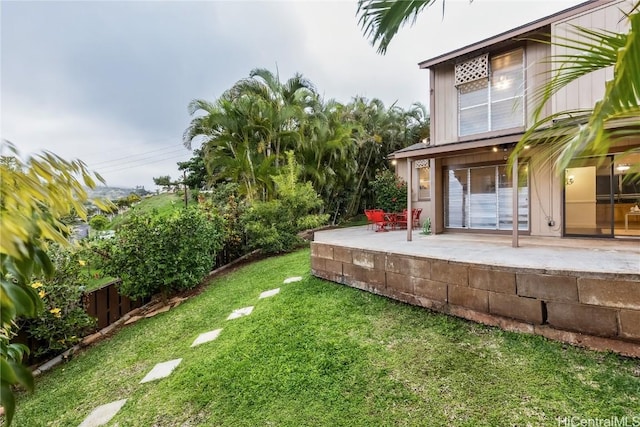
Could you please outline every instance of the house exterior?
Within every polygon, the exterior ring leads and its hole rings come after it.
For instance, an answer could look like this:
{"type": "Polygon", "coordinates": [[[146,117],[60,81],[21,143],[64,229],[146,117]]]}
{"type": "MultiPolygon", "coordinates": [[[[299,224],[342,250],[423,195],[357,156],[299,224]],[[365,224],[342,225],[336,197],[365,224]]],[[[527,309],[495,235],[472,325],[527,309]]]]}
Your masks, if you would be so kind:
{"type": "MultiPolygon", "coordinates": [[[[640,236],[640,212],[633,207],[640,201],[640,180],[623,179],[630,166],[640,163],[640,133],[615,144],[604,158],[578,159],[560,175],[553,167],[553,160],[545,151],[533,149],[520,159],[516,175],[507,170],[507,160],[514,146],[531,124],[536,101],[534,95],[552,73],[552,65],[545,59],[563,53],[562,48],[537,41],[545,38],[558,41],[567,36],[575,37],[570,30],[575,26],[620,32],[629,30],[623,13],[632,10],[633,0],[597,0],[590,1],[495,36],[421,62],[419,66],[429,72],[430,90],[431,139],[400,150],[391,155],[397,174],[410,182],[412,208],[422,208],[421,222],[430,217],[433,232],[473,232],[514,234],[513,226],[516,215],[517,233],[538,236],[588,236],[601,237],[640,236]],[[517,205],[512,199],[517,193],[517,205]]],[[[607,69],[581,78],[555,94],[542,112],[547,115],[573,108],[591,108],[603,95],[606,81],[613,77],[613,69],[607,69]]]]}

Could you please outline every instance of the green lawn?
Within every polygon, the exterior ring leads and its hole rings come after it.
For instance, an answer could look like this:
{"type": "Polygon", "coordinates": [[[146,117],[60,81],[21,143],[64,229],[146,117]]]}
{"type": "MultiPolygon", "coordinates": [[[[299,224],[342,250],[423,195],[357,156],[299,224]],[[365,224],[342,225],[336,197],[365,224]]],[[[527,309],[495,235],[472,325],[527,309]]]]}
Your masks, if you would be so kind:
{"type": "Polygon", "coordinates": [[[549,341],[540,337],[509,333],[413,307],[375,295],[311,277],[309,271],[309,249],[255,263],[212,281],[205,291],[171,311],[126,327],[117,335],[76,356],[72,361],[37,379],[35,394],[20,394],[15,426],[77,426],[95,406],[126,398],[127,403],[109,425],[128,426],[446,426],[496,426],[557,425],[557,417],[608,418],[616,416],[640,416],[640,362],[610,354],[592,352],[549,341]],[[177,358],[184,359],[170,377],[151,383],[138,383],[155,364],[177,358]],[[218,340],[191,349],[190,346],[199,333],[223,327],[218,340]],[[252,315],[231,321],[225,319],[233,309],[255,305],[252,315]],[[281,294],[258,301],[260,292],[281,286],[281,294]],[[303,282],[281,284],[286,276],[303,275],[303,282]]]}

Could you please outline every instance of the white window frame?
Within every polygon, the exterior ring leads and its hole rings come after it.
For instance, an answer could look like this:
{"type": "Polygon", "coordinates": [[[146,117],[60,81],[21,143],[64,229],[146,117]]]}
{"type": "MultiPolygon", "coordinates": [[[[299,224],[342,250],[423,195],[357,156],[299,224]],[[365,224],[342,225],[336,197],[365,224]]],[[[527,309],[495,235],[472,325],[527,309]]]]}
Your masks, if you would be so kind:
{"type": "Polygon", "coordinates": [[[489,67],[491,63],[495,58],[509,55],[519,51],[522,51],[522,62],[521,67],[523,87],[518,95],[505,97],[497,99],[492,99],[492,90],[491,79],[493,75],[493,70],[489,70],[489,74],[487,78],[487,95],[486,102],[476,104],[464,107],[461,107],[461,98],[460,87],[473,83],[473,81],[463,83],[458,86],[457,92],[458,102],[457,106],[458,126],[458,137],[465,137],[476,134],[503,130],[512,128],[502,128],[494,129],[492,126],[492,107],[495,102],[498,102],[511,100],[522,103],[522,118],[521,123],[518,127],[525,127],[526,110],[525,105],[526,81],[525,67],[526,61],[526,52],[524,48],[518,48],[499,54],[489,56],[489,67]],[[461,112],[477,108],[483,106],[487,106],[487,117],[486,130],[479,132],[462,134],[461,128],[461,112]]]}

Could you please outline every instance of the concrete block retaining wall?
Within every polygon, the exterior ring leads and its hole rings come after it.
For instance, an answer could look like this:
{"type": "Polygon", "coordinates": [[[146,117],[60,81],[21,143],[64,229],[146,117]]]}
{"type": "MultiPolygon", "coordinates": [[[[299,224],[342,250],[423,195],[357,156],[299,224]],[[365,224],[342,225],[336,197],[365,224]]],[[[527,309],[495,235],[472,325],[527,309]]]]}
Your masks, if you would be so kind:
{"type": "Polygon", "coordinates": [[[599,350],[609,350],[633,357],[640,357],[640,275],[629,275],[523,269],[455,262],[431,258],[375,251],[311,242],[311,269],[315,276],[419,306],[508,330],[542,335],[549,338],[599,350]]]}

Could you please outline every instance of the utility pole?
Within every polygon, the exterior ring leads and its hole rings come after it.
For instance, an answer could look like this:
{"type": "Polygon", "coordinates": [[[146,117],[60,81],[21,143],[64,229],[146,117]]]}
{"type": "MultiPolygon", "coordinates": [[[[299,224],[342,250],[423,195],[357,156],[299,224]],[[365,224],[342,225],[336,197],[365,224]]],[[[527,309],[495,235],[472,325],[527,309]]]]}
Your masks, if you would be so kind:
{"type": "Polygon", "coordinates": [[[183,178],[184,192],[184,196],[185,208],[189,207],[188,206],[188,188],[186,182],[186,171],[187,170],[183,171],[183,178]]]}

